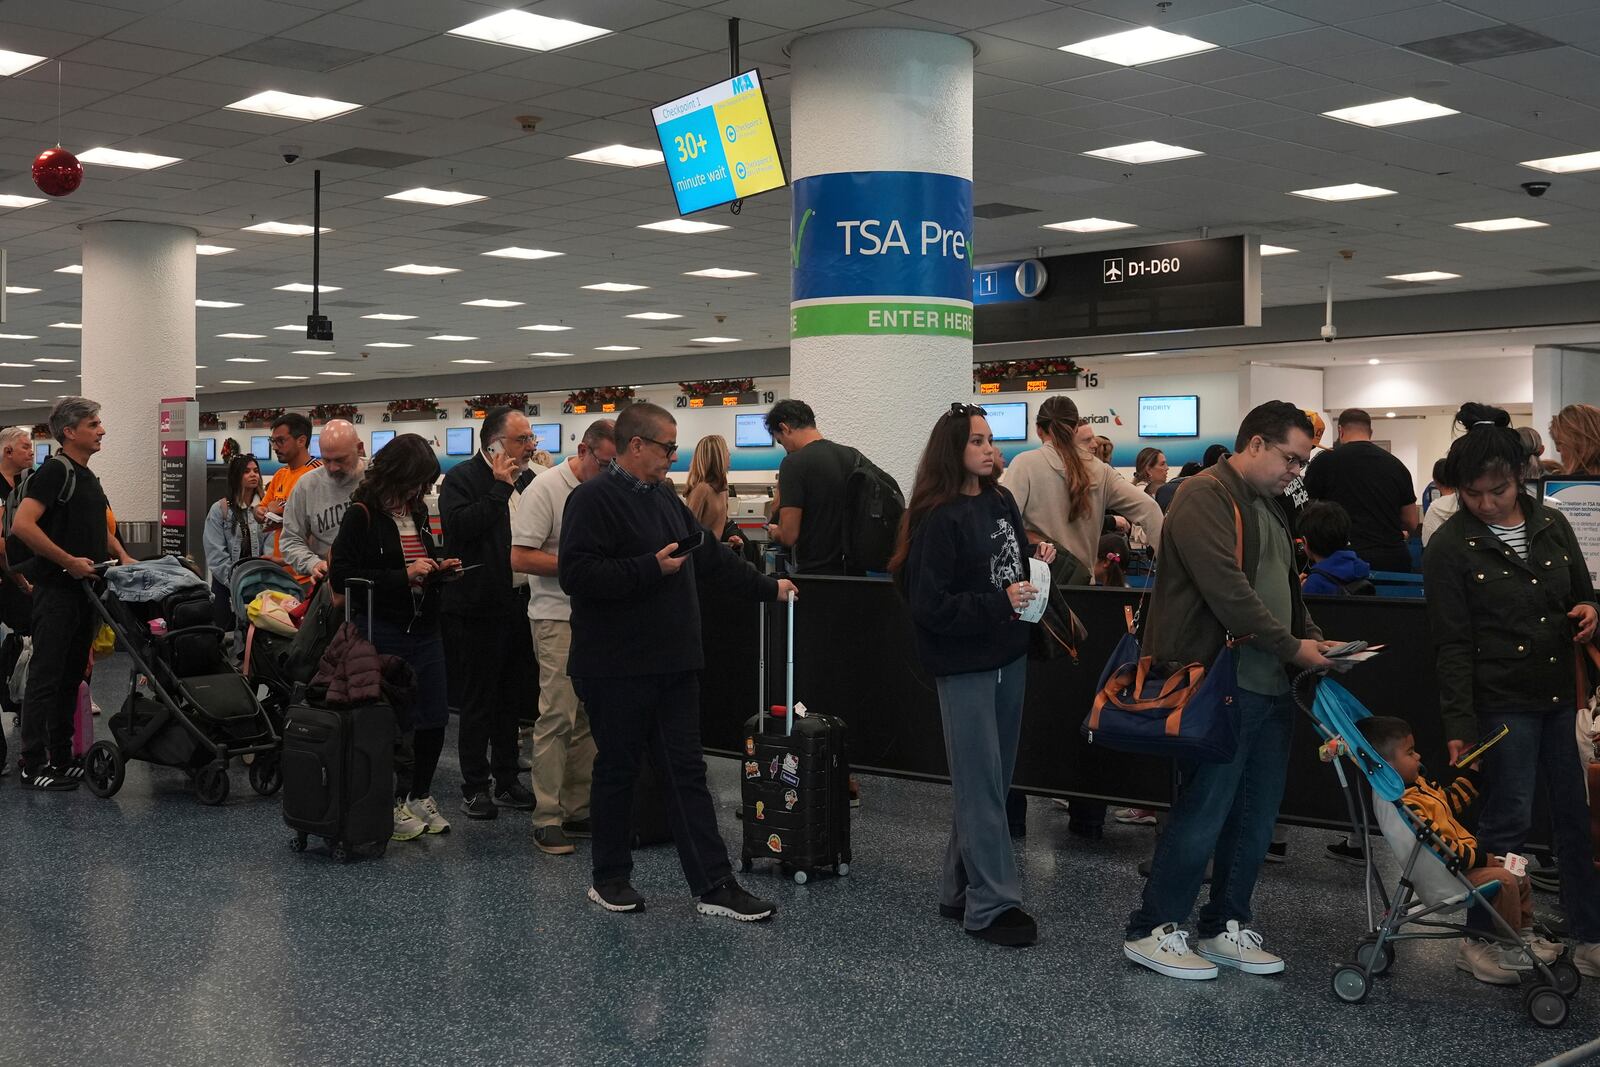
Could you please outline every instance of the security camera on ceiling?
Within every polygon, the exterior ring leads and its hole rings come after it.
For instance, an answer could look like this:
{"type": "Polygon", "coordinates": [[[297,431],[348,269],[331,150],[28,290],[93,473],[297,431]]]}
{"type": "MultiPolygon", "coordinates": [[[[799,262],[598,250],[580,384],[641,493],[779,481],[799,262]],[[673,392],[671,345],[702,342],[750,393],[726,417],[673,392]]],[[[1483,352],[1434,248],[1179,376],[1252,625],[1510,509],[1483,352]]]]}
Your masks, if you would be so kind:
{"type": "Polygon", "coordinates": [[[1547,181],[1530,181],[1521,184],[1521,187],[1528,196],[1535,198],[1541,198],[1551,187],[1551,182],[1547,181]]]}
{"type": "Polygon", "coordinates": [[[280,145],[280,152],[283,159],[286,164],[294,164],[301,158],[303,151],[302,147],[297,145],[286,145],[280,145]]]}

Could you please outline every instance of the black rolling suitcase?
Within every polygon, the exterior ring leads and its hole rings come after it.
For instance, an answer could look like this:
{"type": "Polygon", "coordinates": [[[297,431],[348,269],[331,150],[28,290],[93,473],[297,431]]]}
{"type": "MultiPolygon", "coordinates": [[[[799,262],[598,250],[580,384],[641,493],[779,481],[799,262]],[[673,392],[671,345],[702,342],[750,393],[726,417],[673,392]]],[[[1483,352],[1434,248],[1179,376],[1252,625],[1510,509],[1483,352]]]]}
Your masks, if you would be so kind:
{"type": "MultiPolygon", "coordinates": [[[[318,707],[301,701],[288,708],[281,755],[283,812],[286,824],[296,832],[290,848],[303,852],[312,835],[326,840],[333,858],[344,862],[356,854],[383,855],[393,830],[394,783],[393,754],[397,734],[394,713],[387,704],[375,703],[350,708],[318,707]]],[[[367,585],[369,632],[372,615],[372,584],[367,585]]],[[[351,596],[346,596],[346,620],[350,619],[351,596]]]]}
{"type": "Polygon", "coordinates": [[[787,629],[786,703],[765,712],[767,635],[765,604],[761,610],[760,647],[760,699],[764,710],[747,721],[744,758],[742,762],[743,840],[741,870],[748,870],[755,859],[777,860],[783,873],[802,885],[813,873],[827,868],[842,876],[848,874],[850,858],[849,766],[846,747],[847,727],[840,718],[805,713],[794,701],[794,602],[788,601],[787,629]]]}

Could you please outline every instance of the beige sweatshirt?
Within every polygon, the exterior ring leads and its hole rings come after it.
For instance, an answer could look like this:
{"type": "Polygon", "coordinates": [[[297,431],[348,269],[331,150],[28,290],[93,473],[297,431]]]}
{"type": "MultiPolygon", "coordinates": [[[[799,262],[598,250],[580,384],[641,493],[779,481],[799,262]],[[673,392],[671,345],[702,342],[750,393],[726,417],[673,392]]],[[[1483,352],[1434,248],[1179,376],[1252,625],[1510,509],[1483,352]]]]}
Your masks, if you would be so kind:
{"type": "Polygon", "coordinates": [[[1090,478],[1090,502],[1075,520],[1069,521],[1069,503],[1063,462],[1053,445],[1048,443],[1017,456],[1008,465],[1000,481],[1012,492],[1028,529],[1040,533],[1053,544],[1071,553],[1092,570],[1106,511],[1111,510],[1144,527],[1150,545],[1159,545],[1163,514],[1154,499],[1094,457],[1083,456],[1090,478]]]}

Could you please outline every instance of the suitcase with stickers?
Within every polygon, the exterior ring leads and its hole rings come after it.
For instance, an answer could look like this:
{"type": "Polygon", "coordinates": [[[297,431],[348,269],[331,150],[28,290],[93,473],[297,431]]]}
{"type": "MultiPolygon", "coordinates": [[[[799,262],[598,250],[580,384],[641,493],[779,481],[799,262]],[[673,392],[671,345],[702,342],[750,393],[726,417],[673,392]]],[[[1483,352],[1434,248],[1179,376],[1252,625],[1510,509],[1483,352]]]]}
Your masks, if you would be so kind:
{"type": "Polygon", "coordinates": [[[794,699],[794,600],[788,602],[787,628],[786,703],[766,710],[767,606],[761,606],[759,690],[763,711],[747,720],[742,766],[743,838],[741,870],[748,871],[756,859],[777,861],[783,874],[802,884],[818,871],[831,870],[841,877],[849,873],[850,847],[849,765],[847,755],[847,727],[841,718],[809,714],[794,699]]]}

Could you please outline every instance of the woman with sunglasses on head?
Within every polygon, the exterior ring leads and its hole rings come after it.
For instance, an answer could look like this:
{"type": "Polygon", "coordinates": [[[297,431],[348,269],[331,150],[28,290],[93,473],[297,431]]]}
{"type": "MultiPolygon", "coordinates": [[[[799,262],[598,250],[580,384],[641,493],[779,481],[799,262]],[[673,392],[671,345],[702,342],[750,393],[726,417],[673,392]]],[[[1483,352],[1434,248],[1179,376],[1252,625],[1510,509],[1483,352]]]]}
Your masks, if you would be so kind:
{"type": "Polygon", "coordinates": [[[944,864],[939,909],[943,917],[962,920],[967,933],[996,944],[1021,947],[1037,940],[1037,924],[1021,907],[1019,881],[1007,826],[1006,799],[1018,750],[1030,631],[1019,615],[1037,595],[1026,560],[1030,555],[1048,564],[1056,553],[1051,543],[1030,544],[1015,499],[996,479],[997,450],[982,408],[956,403],[935,425],[921,459],[890,567],[909,599],[919,656],[936,681],[952,783],[954,818],[944,864]]]}
{"type": "Polygon", "coordinates": [[[205,561],[210,574],[216,625],[229,634],[239,628],[231,598],[230,581],[234,566],[242,559],[263,554],[270,550],[265,544],[266,528],[254,509],[261,496],[261,478],[258,459],[249,453],[233,456],[229,464],[227,478],[227,496],[217,501],[208,512],[204,526],[203,541],[205,561]]]}

